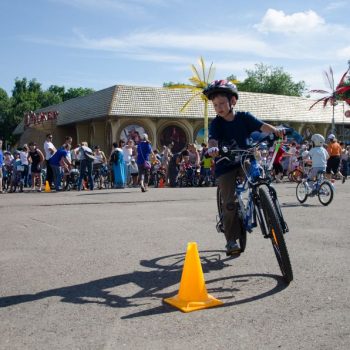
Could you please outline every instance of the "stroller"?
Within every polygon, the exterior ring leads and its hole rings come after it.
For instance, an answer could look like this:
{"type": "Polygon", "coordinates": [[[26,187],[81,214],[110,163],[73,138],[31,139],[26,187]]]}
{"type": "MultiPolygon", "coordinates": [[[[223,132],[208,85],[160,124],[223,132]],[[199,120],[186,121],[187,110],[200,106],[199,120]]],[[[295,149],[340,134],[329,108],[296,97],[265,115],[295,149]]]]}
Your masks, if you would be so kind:
{"type": "Polygon", "coordinates": [[[8,192],[10,189],[11,185],[11,181],[13,173],[13,166],[11,165],[3,165],[3,191],[8,192]]]}
{"type": "Polygon", "coordinates": [[[11,185],[10,192],[16,192],[17,188],[19,189],[19,192],[23,192],[24,183],[24,179],[23,175],[24,171],[24,167],[20,162],[16,161],[15,163],[14,161],[12,176],[12,181],[11,185]]]}
{"type": "Polygon", "coordinates": [[[71,169],[69,172],[68,176],[67,176],[65,188],[66,191],[70,191],[72,189],[78,189],[78,182],[79,176],[80,174],[78,169],[71,169]]]}

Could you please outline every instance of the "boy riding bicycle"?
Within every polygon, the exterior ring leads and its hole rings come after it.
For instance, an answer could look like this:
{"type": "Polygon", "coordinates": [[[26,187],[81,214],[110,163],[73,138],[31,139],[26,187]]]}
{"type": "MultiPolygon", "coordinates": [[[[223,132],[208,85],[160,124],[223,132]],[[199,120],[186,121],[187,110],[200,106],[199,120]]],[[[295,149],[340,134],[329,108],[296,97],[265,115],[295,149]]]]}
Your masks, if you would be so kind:
{"type": "MultiPolygon", "coordinates": [[[[283,131],[258,119],[248,112],[234,111],[233,108],[236,104],[238,99],[238,91],[236,86],[232,83],[226,80],[215,80],[204,89],[203,93],[212,103],[217,115],[211,123],[209,131],[208,154],[213,157],[219,157],[219,150],[225,145],[232,148],[247,149],[250,134],[255,131],[260,131],[266,133],[273,133],[280,137],[283,136],[283,131]]],[[[238,211],[237,203],[235,202],[236,178],[242,174],[241,164],[233,164],[225,160],[215,165],[215,174],[218,179],[222,195],[223,207],[223,220],[226,242],[226,251],[227,255],[235,254],[240,252],[240,248],[237,242],[241,234],[241,228],[238,211]]]]}
{"type": "Polygon", "coordinates": [[[319,134],[314,134],[311,138],[312,146],[314,146],[310,149],[309,154],[311,158],[312,167],[308,175],[308,180],[310,180],[314,181],[319,171],[325,172],[326,171],[327,161],[329,159],[329,155],[327,151],[323,146],[325,142],[325,140],[323,136],[319,134]]]}

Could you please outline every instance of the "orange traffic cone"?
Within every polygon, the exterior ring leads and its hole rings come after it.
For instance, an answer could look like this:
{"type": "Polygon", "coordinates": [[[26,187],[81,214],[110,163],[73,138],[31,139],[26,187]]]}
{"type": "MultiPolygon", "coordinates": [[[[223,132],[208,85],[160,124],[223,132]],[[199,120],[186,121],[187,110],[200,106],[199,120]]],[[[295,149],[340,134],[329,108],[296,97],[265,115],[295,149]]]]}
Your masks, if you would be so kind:
{"type": "Polygon", "coordinates": [[[165,302],[180,309],[182,312],[189,312],[201,309],[222,305],[224,303],[208,294],[205,284],[204,277],[196,243],[194,242],[190,242],[187,247],[187,251],[178,294],[174,297],[164,299],[165,302]]]}
{"type": "Polygon", "coordinates": [[[43,191],[47,192],[51,192],[51,189],[48,181],[46,181],[45,184],[45,190],[43,191]]]}

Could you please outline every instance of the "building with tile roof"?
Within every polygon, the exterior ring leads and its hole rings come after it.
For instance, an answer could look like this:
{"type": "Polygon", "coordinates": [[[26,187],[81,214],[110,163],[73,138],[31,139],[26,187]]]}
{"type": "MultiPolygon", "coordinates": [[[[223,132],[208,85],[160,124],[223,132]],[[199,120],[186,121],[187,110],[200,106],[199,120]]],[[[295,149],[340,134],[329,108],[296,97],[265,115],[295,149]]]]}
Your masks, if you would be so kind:
{"type": "MultiPolygon", "coordinates": [[[[68,135],[73,136],[73,143],[88,141],[90,145],[100,144],[101,148],[107,151],[111,148],[112,142],[132,137],[137,141],[138,134],[144,132],[148,134],[153,146],[158,148],[165,144],[175,140],[178,149],[188,143],[202,142],[203,127],[204,103],[199,97],[193,100],[184,112],[180,112],[181,108],[192,96],[192,92],[187,89],[176,89],[120,85],[116,85],[82,97],[75,98],[64,102],[38,110],[38,114],[50,111],[58,111],[58,116],[56,120],[50,120],[26,126],[24,121],[17,126],[14,133],[20,135],[20,144],[26,143],[33,140],[40,144],[44,141],[46,133],[53,133],[57,145],[68,135]]],[[[248,111],[264,121],[274,125],[289,124],[306,137],[316,132],[326,135],[330,132],[333,113],[333,108],[329,106],[323,107],[321,102],[310,110],[313,101],[307,98],[277,95],[245,92],[240,92],[240,97],[235,109],[248,111]]],[[[340,102],[334,109],[334,119],[336,127],[336,133],[339,139],[350,140],[350,118],[345,118],[344,113],[348,106],[340,102]]],[[[215,118],[215,112],[210,102],[209,107],[209,119],[215,118]]]]}

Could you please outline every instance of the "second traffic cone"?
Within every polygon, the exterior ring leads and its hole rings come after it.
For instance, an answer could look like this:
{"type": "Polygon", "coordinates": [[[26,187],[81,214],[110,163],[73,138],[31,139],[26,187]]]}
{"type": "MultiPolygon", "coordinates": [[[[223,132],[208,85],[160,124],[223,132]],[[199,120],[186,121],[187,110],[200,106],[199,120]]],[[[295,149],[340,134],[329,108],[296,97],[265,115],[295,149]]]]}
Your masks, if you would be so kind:
{"type": "Polygon", "coordinates": [[[51,189],[48,181],[46,181],[45,184],[45,190],[43,191],[47,192],[51,192],[51,189]]]}
{"type": "Polygon", "coordinates": [[[189,312],[201,309],[222,305],[223,302],[215,298],[207,293],[203,272],[198,252],[197,245],[195,242],[190,242],[187,247],[187,251],[183,268],[179,291],[177,295],[173,297],[164,299],[165,302],[180,309],[182,312],[189,312]]]}

